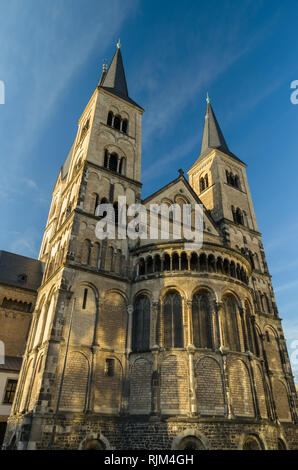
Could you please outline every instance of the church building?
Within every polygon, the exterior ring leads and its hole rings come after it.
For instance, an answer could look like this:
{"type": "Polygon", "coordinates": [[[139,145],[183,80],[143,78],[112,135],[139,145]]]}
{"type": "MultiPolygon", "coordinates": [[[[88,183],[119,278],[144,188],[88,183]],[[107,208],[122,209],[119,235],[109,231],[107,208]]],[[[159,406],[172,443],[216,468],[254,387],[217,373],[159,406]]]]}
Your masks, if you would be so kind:
{"type": "Polygon", "coordinates": [[[186,174],[180,169],[175,179],[144,200],[141,194],[141,141],[143,108],[129,97],[121,51],[119,43],[110,65],[104,68],[98,84],[79,120],[77,134],[56,181],[38,260],[43,266],[43,275],[39,285],[19,378],[4,440],[5,449],[148,449],[193,449],[197,450],[242,449],[298,449],[297,416],[297,396],[284,336],[246,174],[246,164],[230,150],[208,97],[200,154],[186,174]],[[186,249],[184,238],[172,240],[145,238],[134,240],[123,237],[100,240],[96,235],[98,205],[105,203],[114,205],[116,226],[119,222],[118,198],[125,195],[127,205],[142,204],[149,211],[151,204],[203,205],[203,246],[199,249],[186,249]]]}

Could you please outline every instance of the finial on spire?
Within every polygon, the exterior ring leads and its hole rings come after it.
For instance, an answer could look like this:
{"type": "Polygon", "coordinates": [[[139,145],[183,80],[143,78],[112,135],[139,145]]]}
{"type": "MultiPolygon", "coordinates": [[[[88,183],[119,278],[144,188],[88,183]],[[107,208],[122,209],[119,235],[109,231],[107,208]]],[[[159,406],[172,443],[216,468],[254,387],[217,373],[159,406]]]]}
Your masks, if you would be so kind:
{"type": "Polygon", "coordinates": [[[106,71],[108,67],[107,66],[107,59],[104,59],[103,62],[103,67],[102,65],[103,71],[103,72],[107,72],[106,71]]]}
{"type": "Polygon", "coordinates": [[[208,105],[210,102],[210,98],[207,90],[207,95],[206,100],[208,105]]]}
{"type": "Polygon", "coordinates": [[[117,48],[120,49],[121,47],[120,37],[117,44],[117,48]]]}

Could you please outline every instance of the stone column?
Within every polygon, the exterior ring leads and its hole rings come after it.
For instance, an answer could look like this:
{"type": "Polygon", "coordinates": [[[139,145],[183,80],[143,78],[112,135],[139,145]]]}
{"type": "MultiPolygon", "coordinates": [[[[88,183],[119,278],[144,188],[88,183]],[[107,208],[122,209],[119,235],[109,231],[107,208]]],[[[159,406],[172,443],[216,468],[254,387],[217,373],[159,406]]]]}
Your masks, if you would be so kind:
{"type": "Polygon", "coordinates": [[[229,384],[227,366],[227,356],[223,354],[223,379],[225,387],[225,394],[227,411],[227,415],[228,419],[234,419],[235,417],[232,406],[231,399],[229,384]]]}
{"type": "Polygon", "coordinates": [[[127,308],[128,317],[127,328],[127,336],[126,349],[126,353],[129,354],[131,352],[132,348],[132,323],[133,307],[132,305],[128,305],[127,308]]]}
{"type": "Polygon", "coordinates": [[[159,353],[159,348],[156,344],[155,346],[153,346],[151,350],[153,355],[153,367],[152,376],[151,389],[152,393],[151,398],[151,411],[152,415],[157,416],[160,414],[160,377],[158,365],[159,353]]]}
{"type": "Polygon", "coordinates": [[[222,327],[223,321],[222,323],[223,317],[223,303],[221,302],[215,302],[216,321],[217,331],[217,345],[218,349],[219,349],[223,348],[224,344],[224,341],[222,327]]]}
{"type": "Polygon", "coordinates": [[[198,410],[197,403],[195,386],[194,365],[194,354],[195,350],[193,346],[194,345],[189,344],[187,348],[189,357],[189,382],[190,390],[189,388],[190,409],[190,414],[193,416],[198,414],[198,410]]]}
{"type": "Polygon", "coordinates": [[[236,323],[238,323],[239,337],[241,351],[245,352],[248,351],[247,334],[246,327],[244,319],[244,309],[241,307],[239,307],[240,322],[241,330],[239,327],[239,322],[236,323]],[[240,333],[241,331],[241,335],[240,333]]]}
{"type": "Polygon", "coordinates": [[[188,342],[187,344],[189,345],[193,345],[193,334],[192,315],[192,300],[187,300],[186,303],[187,313],[188,331],[188,336],[187,340],[188,342]]]}
{"type": "Polygon", "coordinates": [[[157,301],[152,303],[152,312],[151,316],[152,322],[152,326],[150,329],[150,348],[155,348],[157,344],[157,340],[158,322],[158,318],[159,302],[157,301]]]}

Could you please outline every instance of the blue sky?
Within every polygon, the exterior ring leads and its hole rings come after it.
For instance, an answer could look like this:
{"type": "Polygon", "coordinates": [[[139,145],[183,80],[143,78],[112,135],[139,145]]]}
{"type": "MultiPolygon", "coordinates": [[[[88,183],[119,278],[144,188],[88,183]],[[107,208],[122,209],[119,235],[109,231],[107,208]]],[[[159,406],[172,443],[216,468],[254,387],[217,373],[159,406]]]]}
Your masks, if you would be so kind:
{"type": "MultiPolygon", "coordinates": [[[[297,45],[298,1],[251,0],[234,1],[118,0],[0,0],[1,11],[6,13],[0,16],[0,78],[5,84],[5,104],[0,106],[0,209],[2,223],[0,227],[0,249],[37,257],[50,203],[51,193],[58,173],[76,133],[77,121],[97,83],[104,57],[110,61],[120,36],[130,96],[144,108],[142,168],[143,196],[147,195],[177,176],[177,168],[188,169],[199,154],[206,105],[205,98],[207,89],[230,150],[248,164],[248,178],[281,316],[288,341],[289,355],[293,354],[292,341],[298,340],[297,295],[298,284],[297,151],[298,106],[290,102],[290,83],[298,78],[297,45]]],[[[298,378],[298,365],[293,366],[298,378]]]]}

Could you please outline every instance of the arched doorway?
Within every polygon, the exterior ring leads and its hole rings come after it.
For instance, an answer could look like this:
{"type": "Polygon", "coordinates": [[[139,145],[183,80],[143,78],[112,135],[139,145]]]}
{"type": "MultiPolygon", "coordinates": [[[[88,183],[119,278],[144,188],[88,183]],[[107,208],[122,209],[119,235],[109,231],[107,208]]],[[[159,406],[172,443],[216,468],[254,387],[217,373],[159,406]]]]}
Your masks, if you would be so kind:
{"type": "Polygon", "coordinates": [[[243,446],[243,450],[263,450],[264,448],[264,447],[261,441],[258,437],[253,435],[249,435],[245,440],[243,446]]]}
{"type": "Polygon", "coordinates": [[[86,442],[83,448],[83,450],[94,451],[101,450],[105,450],[105,446],[102,441],[94,439],[86,442]]]}
{"type": "Polygon", "coordinates": [[[193,436],[187,436],[181,440],[177,448],[177,450],[205,450],[205,448],[201,441],[197,437],[193,436]]]}

